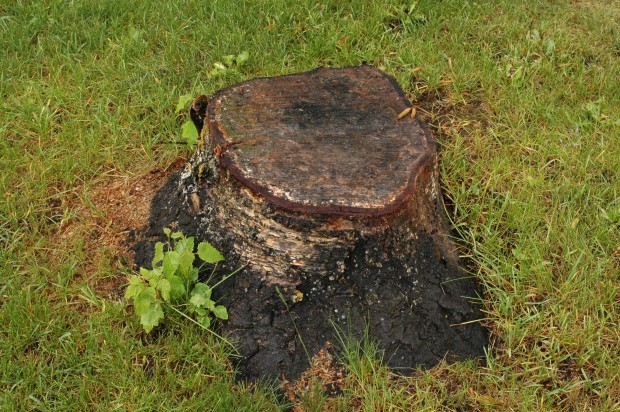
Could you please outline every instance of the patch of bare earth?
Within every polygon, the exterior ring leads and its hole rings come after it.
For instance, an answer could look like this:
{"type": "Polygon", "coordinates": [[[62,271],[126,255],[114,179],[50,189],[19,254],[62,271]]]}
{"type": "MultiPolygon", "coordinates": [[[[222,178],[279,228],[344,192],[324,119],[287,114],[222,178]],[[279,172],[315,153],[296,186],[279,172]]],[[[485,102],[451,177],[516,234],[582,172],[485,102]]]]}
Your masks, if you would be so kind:
{"type": "Polygon", "coordinates": [[[81,241],[81,247],[84,254],[84,261],[80,276],[99,297],[115,300],[121,299],[126,278],[120,274],[129,267],[133,266],[134,258],[131,246],[128,241],[130,233],[139,231],[147,224],[151,210],[151,202],[154,196],[172,174],[180,169],[185,163],[185,159],[180,158],[167,166],[157,167],[142,173],[129,176],[109,174],[107,178],[83,195],[73,197],[66,206],[73,209],[74,216],[65,223],[60,225],[58,237],[59,243],[81,241]]]}
{"type": "Polygon", "coordinates": [[[449,88],[450,80],[442,81],[442,86],[438,89],[429,88],[424,81],[419,80],[414,76],[412,83],[415,89],[417,97],[412,98],[413,103],[418,109],[420,115],[432,130],[435,138],[441,141],[449,140],[452,135],[457,134],[468,136],[478,130],[484,130],[488,125],[488,117],[492,115],[492,111],[488,104],[483,100],[478,91],[462,91],[459,96],[453,96],[449,88]]]}

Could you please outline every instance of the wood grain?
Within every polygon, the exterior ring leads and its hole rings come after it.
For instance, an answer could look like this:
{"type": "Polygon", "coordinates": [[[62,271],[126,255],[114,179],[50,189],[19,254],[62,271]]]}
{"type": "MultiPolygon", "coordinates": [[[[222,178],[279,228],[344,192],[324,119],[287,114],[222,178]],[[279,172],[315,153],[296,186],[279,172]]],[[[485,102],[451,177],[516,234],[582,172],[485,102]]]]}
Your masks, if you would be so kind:
{"type": "Polygon", "coordinates": [[[414,191],[418,175],[427,162],[433,161],[436,149],[429,132],[417,118],[404,117],[398,120],[398,114],[412,105],[394,79],[383,72],[369,66],[339,69],[322,68],[309,72],[273,78],[254,79],[222,90],[211,97],[207,111],[210,134],[214,140],[214,148],[222,166],[243,184],[280,207],[300,212],[342,215],[381,215],[396,211],[414,191]]]}

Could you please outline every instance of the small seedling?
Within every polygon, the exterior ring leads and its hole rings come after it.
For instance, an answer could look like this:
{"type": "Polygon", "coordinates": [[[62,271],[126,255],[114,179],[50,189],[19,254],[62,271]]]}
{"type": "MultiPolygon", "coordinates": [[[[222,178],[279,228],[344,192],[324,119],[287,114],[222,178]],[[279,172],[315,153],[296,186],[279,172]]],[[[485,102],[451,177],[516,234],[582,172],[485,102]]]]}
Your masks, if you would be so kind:
{"type": "MultiPolygon", "coordinates": [[[[211,79],[221,76],[231,71],[233,71],[244,65],[249,60],[249,53],[245,51],[237,55],[224,55],[221,62],[215,62],[212,69],[207,74],[208,78],[211,79]]],[[[198,141],[199,135],[195,125],[190,119],[184,122],[181,127],[181,137],[188,145],[192,151],[198,141]]],[[[186,94],[180,96],[176,106],[175,113],[180,113],[186,111],[193,98],[191,94],[186,94]]]]}
{"type": "Polygon", "coordinates": [[[180,232],[172,232],[168,227],[164,231],[168,239],[166,243],[158,242],[155,246],[155,254],[152,264],[152,269],[140,268],[140,275],[132,275],[124,297],[133,301],[135,313],[139,317],[144,331],[148,333],[165,319],[166,312],[171,310],[190,320],[209,332],[214,333],[210,328],[214,318],[224,320],[228,320],[228,313],[225,307],[217,304],[211,297],[213,289],[238,271],[232,273],[213,286],[198,281],[200,268],[193,266],[197,255],[206,264],[215,264],[225,259],[220,252],[208,242],[200,242],[197,247],[197,252],[194,252],[194,238],[185,236],[180,232]]]}
{"type": "MultiPolygon", "coordinates": [[[[181,135],[184,140],[188,145],[190,149],[193,149],[196,144],[198,140],[198,132],[195,125],[191,120],[185,121],[181,127],[181,135]]],[[[191,94],[186,94],[181,96],[180,95],[176,108],[176,113],[180,113],[184,111],[187,111],[188,105],[192,102],[193,98],[191,94]]]]}
{"type": "Polygon", "coordinates": [[[222,62],[214,62],[212,70],[208,71],[208,76],[210,79],[226,74],[229,70],[233,70],[241,66],[246,63],[249,58],[249,54],[246,50],[237,55],[227,55],[222,57],[222,62]]]}

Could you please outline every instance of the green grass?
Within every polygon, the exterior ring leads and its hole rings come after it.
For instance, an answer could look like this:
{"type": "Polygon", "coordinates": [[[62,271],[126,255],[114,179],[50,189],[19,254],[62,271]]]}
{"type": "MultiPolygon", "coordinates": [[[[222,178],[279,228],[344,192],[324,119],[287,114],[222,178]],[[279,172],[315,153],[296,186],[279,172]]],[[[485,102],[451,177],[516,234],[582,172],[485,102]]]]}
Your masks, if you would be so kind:
{"type": "Polygon", "coordinates": [[[442,180],[452,219],[471,270],[483,285],[485,311],[492,342],[485,368],[470,363],[444,364],[408,379],[391,377],[370,347],[346,358],[351,373],[341,399],[319,401],[307,396],[309,409],[408,410],[616,410],[620,408],[620,47],[620,1],[509,2],[420,1],[409,15],[400,1],[353,2],[221,1],[199,2],[57,1],[33,2],[7,0],[0,5],[0,335],[0,410],[279,410],[269,385],[252,388],[235,384],[223,346],[189,324],[173,324],[156,337],[145,339],[124,306],[88,289],[93,280],[118,274],[114,255],[97,263],[93,273],[86,228],[65,239],[58,236],[63,222],[89,223],[76,210],[89,204],[95,186],[113,175],[134,176],[175,159],[184,149],[168,142],[178,140],[181,121],[173,112],[179,95],[209,93],[244,79],[298,72],[316,67],[373,64],[395,76],[412,99],[420,99],[421,115],[432,125],[442,146],[442,180]],[[211,80],[206,74],[222,56],[248,50],[248,64],[211,80]]]}

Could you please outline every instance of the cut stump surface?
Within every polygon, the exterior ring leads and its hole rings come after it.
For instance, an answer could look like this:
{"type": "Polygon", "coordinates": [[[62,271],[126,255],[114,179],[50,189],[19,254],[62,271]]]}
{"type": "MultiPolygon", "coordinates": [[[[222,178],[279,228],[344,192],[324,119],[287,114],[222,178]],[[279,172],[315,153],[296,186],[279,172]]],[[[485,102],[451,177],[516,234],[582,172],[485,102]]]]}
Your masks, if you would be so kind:
{"type": "Polygon", "coordinates": [[[408,116],[398,119],[398,115],[411,104],[391,77],[369,66],[337,70],[320,68],[312,72],[275,78],[256,79],[219,91],[212,99],[207,110],[211,133],[223,166],[242,183],[278,206],[302,212],[350,215],[380,215],[396,211],[414,191],[416,178],[423,165],[432,159],[435,149],[429,133],[416,118],[408,116]]]}

